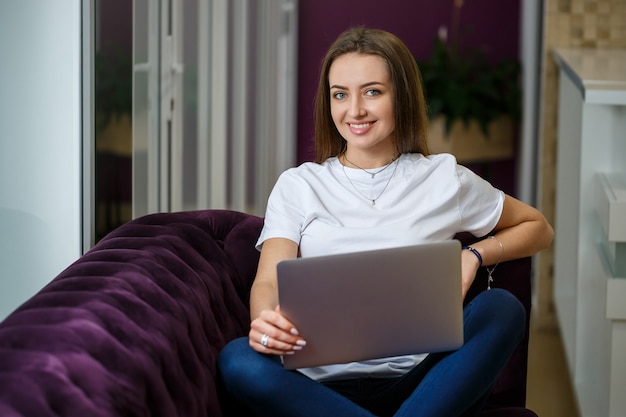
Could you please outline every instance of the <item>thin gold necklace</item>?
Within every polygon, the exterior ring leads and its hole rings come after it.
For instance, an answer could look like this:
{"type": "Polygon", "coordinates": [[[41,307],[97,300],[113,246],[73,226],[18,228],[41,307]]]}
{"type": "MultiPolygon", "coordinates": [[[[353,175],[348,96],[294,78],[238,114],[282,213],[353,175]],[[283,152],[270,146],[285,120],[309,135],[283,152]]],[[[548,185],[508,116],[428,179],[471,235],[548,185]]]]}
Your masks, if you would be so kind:
{"type": "MultiPolygon", "coordinates": [[[[375,206],[376,202],[382,195],[385,191],[389,185],[391,180],[395,174],[396,171],[399,164],[399,157],[398,157],[388,165],[384,168],[377,172],[378,173],[387,167],[395,162],[395,166],[393,171],[380,193],[374,198],[369,197],[363,194],[354,184],[350,178],[347,174],[345,170],[345,165],[341,164],[344,175],[351,185],[355,190],[359,194],[365,199],[371,202],[371,206],[375,206]]],[[[365,169],[359,168],[361,169],[369,174],[365,169]]]]}
{"type": "Polygon", "coordinates": [[[343,156],[346,161],[354,166],[370,175],[372,179],[378,174],[382,172],[390,166],[398,157],[397,155],[390,163],[386,165],[382,168],[375,172],[367,170],[361,167],[348,159],[346,154],[344,152],[343,156]]]}

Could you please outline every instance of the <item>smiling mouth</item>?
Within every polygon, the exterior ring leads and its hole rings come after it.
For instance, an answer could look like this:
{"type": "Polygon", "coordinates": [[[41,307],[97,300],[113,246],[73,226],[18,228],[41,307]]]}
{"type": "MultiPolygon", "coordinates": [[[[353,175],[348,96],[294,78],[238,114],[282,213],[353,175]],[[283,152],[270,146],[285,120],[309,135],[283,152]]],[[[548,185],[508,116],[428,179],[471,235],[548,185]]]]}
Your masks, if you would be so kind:
{"type": "Polygon", "coordinates": [[[373,123],[367,122],[369,123],[348,123],[348,125],[352,128],[358,129],[362,129],[370,126],[373,123]]]}

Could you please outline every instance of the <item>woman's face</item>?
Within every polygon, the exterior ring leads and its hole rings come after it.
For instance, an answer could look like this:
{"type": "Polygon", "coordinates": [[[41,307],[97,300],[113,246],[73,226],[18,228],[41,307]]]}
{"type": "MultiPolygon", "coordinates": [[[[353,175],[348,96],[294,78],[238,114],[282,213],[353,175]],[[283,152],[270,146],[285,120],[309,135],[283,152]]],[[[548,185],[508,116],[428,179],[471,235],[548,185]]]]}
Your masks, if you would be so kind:
{"type": "Polygon", "coordinates": [[[395,127],[394,110],[394,95],[393,88],[386,62],[380,56],[349,53],[336,58],[329,69],[329,78],[331,113],[333,121],[339,132],[346,141],[349,154],[362,153],[375,153],[387,157],[394,157],[396,152],[393,135],[395,127]]]}

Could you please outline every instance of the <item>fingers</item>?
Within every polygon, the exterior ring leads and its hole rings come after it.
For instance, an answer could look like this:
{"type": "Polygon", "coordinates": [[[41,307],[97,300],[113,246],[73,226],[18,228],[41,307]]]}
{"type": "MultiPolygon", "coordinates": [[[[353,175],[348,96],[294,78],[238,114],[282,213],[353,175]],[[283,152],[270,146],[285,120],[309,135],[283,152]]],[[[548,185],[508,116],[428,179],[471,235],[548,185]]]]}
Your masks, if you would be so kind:
{"type": "Polygon", "coordinates": [[[255,330],[251,330],[249,336],[250,346],[258,352],[269,354],[284,355],[290,355],[295,353],[300,350],[305,346],[306,342],[301,339],[293,339],[293,341],[285,341],[283,334],[273,332],[274,336],[270,335],[270,333],[262,333],[255,330]]]}
{"type": "Polygon", "coordinates": [[[250,347],[259,352],[268,354],[285,355],[293,354],[304,347],[306,343],[299,335],[292,323],[282,316],[277,308],[275,311],[264,310],[258,318],[252,321],[249,336],[250,347]]]}

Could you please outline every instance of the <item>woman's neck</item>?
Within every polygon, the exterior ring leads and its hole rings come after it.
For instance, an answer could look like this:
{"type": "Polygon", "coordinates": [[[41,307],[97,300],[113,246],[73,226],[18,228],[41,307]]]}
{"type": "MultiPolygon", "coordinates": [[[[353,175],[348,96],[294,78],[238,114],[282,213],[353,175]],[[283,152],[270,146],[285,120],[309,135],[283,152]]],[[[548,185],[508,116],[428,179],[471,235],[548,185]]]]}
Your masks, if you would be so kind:
{"type": "Polygon", "coordinates": [[[383,156],[379,155],[359,155],[347,151],[339,156],[339,160],[344,166],[361,169],[373,169],[385,166],[396,160],[400,156],[396,154],[383,156]]]}

